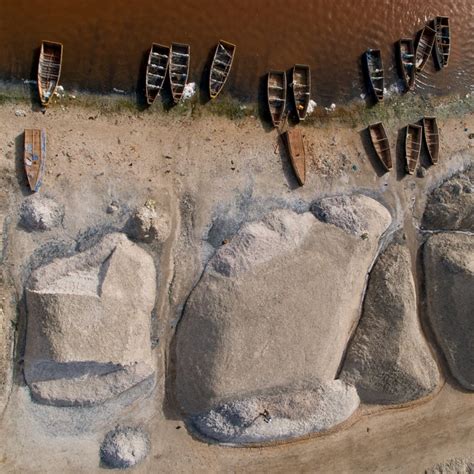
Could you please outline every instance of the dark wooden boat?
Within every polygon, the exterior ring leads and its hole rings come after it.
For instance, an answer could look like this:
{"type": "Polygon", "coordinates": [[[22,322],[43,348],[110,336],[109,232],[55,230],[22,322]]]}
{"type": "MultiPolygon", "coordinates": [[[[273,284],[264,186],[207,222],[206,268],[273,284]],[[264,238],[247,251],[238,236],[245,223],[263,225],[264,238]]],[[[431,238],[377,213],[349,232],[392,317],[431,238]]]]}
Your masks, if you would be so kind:
{"type": "Polygon", "coordinates": [[[426,25],[419,34],[418,40],[416,45],[415,56],[415,60],[416,72],[419,73],[423,70],[431,54],[435,39],[436,31],[428,25],[426,25]]]}
{"type": "Polygon", "coordinates": [[[368,49],[364,55],[364,60],[369,87],[377,102],[382,101],[384,92],[384,75],[382,59],[380,50],[376,49],[368,49]]]}
{"type": "Polygon", "coordinates": [[[370,138],[376,154],[381,163],[384,168],[388,171],[392,168],[392,161],[389,141],[387,137],[386,132],[381,121],[377,123],[373,124],[368,127],[370,138]]]}
{"type": "Polygon", "coordinates": [[[300,130],[296,128],[287,130],[283,135],[283,138],[286,144],[291,163],[295,173],[297,180],[300,185],[304,185],[306,174],[306,157],[303,136],[300,130]]]}
{"type": "Polygon", "coordinates": [[[211,66],[209,80],[209,93],[211,99],[215,99],[221,91],[229,75],[233,62],[236,49],[236,45],[220,39],[216,48],[211,66]]]}
{"type": "Polygon", "coordinates": [[[413,90],[415,86],[415,53],[414,40],[407,38],[403,38],[398,41],[397,46],[397,55],[398,63],[401,75],[403,80],[405,84],[406,90],[413,90]]]}
{"type": "Polygon", "coordinates": [[[38,129],[25,129],[24,134],[24,165],[30,189],[35,192],[39,191],[42,184],[42,180],[44,172],[46,156],[46,135],[44,130],[38,129]]]}
{"type": "Polygon", "coordinates": [[[409,124],[406,128],[405,152],[406,164],[406,170],[408,174],[413,174],[416,168],[420,153],[421,149],[422,137],[422,127],[418,125],[414,124],[409,124]]]}
{"type": "Polygon", "coordinates": [[[433,165],[438,164],[439,150],[439,132],[437,122],[435,117],[423,117],[423,133],[425,142],[430,160],[433,165]]]}
{"type": "Polygon", "coordinates": [[[170,52],[169,73],[173,100],[176,104],[179,102],[183,94],[187,81],[189,73],[190,55],[190,46],[186,44],[172,43],[171,45],[170,52]]]}
{"type": "Polygon", "coordinates": [[[170,48],[161,44],[153,43],[152,44],[148,58],[146,73],[146,93],[147,103],[151,106],[160,92],[164,83],[169,64],[170,48]]]}
{"type": "Polygon", "coordinates": [[[435,37],[435,41],[433,50],[435,62],[438,69],[442,69],[448,65],[451,42],[451,39],[449,23],[449,17],[437,16],[434,21],[434,29],[436,33],[435,37]]]}
{"type": "Polygon", "coordinates": [[[293,68],[292,73],[292,80],[291,87],[293,92],[293,96],[297,114],[300,121],[305,119],[310,99],[311,83],[311,74],[309,65],[296,64],[293,68]]]}
{"type": "Polygon", "coordinates": [[[37,78],[39,94],[42,105],[47,106],[55,92],[59,82],[61,71],[63,49],[63,45],[60,43],[48,41],[43,41],[41,45],[38,69],[38,78],[37,78]]]}
{"type": "Polygon", "coordinates": [[[285,113],[287,90],[287,86],[286,73],[282,71],[269,71],[267,79],[267,97],[269,110],[274,127],[278,127],[281,123],[285,113]]]}

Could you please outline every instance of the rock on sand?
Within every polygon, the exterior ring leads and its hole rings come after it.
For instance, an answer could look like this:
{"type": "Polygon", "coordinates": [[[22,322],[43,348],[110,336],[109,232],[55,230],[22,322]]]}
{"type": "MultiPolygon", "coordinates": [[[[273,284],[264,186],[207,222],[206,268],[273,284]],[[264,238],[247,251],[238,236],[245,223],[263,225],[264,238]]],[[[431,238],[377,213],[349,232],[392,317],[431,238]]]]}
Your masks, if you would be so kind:
{"type": "Polygon", "coordinates": [[[448,179],[432,192],[428,198],[422,222],[423,226],[428,229],[457,230],[467,230],[474,231],[474,165],[468,169],[448,179]]]}
{"type": "Polygon", "coordinates": [[[46,231],[58,226],[62,223],[64,215],[64,208],[57,203],[53,199],[45,197],[44,195],[37,193],[30,196],[23,201],[20,211],[20,223],[25,229],[35,231],[46,231]]]}
{"type": "Polygon", "coordinates": [[[274,211],[262,220],[245,224],[229,243],[219,248],[187,302],[185,311],[177,332],[177,370],[176,383],[178,399],[185,412],[194,414],[208,410],[222,401],[244,396],[277,386],[291,386],[302,380],[334,380],[350,334],[359,317],[359,309],[368,270],[375,255],[380,235],[390,224],[390,216],[385,207],[363,196],[357,203],[360,222],[354,223],[367,233],[366,238],[320,221],[310,212],[298,214],[289,210],[274,211]]]}
{"type": "Polygon", "coordinates": [[[145,459],[149,452],[150,448],[150,442],[147,434],[138,428],[126,427],[119,427],[114,430],[110,431],[105,437],[100,449],[100,457],[102,462],[107,466],[111,468],[126,469],[136,465],[145,459]]]}
{"type": "Polygon", "coordinates": [[[25,377],[35,399],[47,403],[65,406],[76,405],[91,405],[103,402],[152,377],[154,373],[150,341],[150,316],[155,303],[156,281],[155,269],[152,256],[128,240],[124,234],[108,234],[100,243],[88,250],[69,258],[57,259],[33,272],[26,289],[28,316],[27,340],[25,359],[25,377]]]}
{"type": "Polygon", "coordinates": [[[460,384],[466,389],[474,390],[474,265],[474,236],[462,234],[445,233],[431,236],[424,247],[424,256],[425,278],[428,317],[438,342],[443,351],[451,371],[460,384]]]}
{"type": "Polygon", "coordinates": [[[406,246],[395,243],[390,245],[377,261],[371,273],[368,289],[364,303],[363,315],[349,347],[343,369],[339,377],[355,385],[362,401],[369,403],[399,404],[418,399],[427,395],[434,390],[439,382],[439,372],[425,340],[418,320],[415,285],[411,270],[410,252],[406,246]]]}

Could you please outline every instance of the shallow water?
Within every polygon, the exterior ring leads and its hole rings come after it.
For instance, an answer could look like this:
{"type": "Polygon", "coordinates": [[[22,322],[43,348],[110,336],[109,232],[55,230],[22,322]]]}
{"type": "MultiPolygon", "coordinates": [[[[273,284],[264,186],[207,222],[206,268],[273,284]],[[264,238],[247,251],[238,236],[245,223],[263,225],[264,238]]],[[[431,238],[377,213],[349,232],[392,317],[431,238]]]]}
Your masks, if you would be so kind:
{"type": "Polygon", "coordinates": [[[381,49],[386,73],[386,86],[389,90],[398,78],[393,45],[400,37],[414,36],[427,20],[439,15],[450,16],[453,43],[449,65],[445,70],[435,73],[431,59],[424,76],[418,83],[418,92],[426,93],[470,92],[474,90],[474,8],[471,0],[391,1],[303,0],[173,0],[48,0],[2,0],[0,20],[0,79],[35,79],[38,48],[43,38],[64,43],[64,56],[61,82],[67,90],[78,89],[107,93],[117,89],[129,92],[142,89],[145,54],[151,43],[188,42],[191,46],[191,80],[207,88],[208,66],[216,41],[221,38],[237,44],[236,60],[225,90],[242,99],[255,99],[262,88],[262,78],[269,69],[288,69],[295,63],[309,63],[312,70],[312,97],[320,104],[327,105],[346,101],[365,92],[359,57],[369,47],[381,49]]]}

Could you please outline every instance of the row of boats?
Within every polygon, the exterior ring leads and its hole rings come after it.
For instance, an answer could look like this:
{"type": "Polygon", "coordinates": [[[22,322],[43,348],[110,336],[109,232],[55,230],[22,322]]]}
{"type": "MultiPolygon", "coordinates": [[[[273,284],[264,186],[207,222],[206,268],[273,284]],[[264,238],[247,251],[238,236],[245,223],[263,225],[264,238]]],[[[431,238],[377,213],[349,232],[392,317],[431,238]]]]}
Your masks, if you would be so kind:
{"type": "MultiPolygon", "coordinates": [[[[179,43],[173,43],[169,46],[156,43],[152,43],[148,57],[145,75],[145,88],[147,103],[151,106],[160,92],[168,76],[170,84],[173,102],[177,103],[181,100],[188,80],[191,54],[190,45],[179,43]]],[[[61,72],[63,53],[63,45],[57,42],[49,41],[42,41],[38,69],[38,89],[41,102],[44,106],[48,105],[58,86],[61,72]]],[[[211,99],[215,99],[223,89],[231,70],[236,49],[236,45],[223,40],[219,40],[214,53],[209,76],[209,94],[211,99]]]]}
{"type": "MultiPolygon", "coordinates": [[[[449,17],[442,16],[438,16],[427,24],[418,34],[415,42],[412,38],[402,38],[396,44],[396,54],[398,66],[407,91],[415,89],[415,81],[416,75],[421,73],[425,67],[432,54],[438,71],[442,69],[448,65],[451,43],[451,37],[449,21],[449,17]]],[[[369,87],[373,95],[377,102],[383,100],[384,92],[384,71],[382,57],[381,53],[379,49],[368,49],[364,54],[363,58],[365,71],[368,78],[369,87]]]]}
{"type": "MultiPolygon", "coordinates": [[[[429,159],[434,166],[438,163],[439,151],[439,131],[436,119],[435,117],[424,117],[421,121],[421,125],[417,124],[408,124],[405,130],[405,169],[408,174],[413,174],[417,165],[422,147],[422,136],[424,140],[429,159]]],[[[368,126],[370,138],[377,157],[385,170],[388,171],[392,169],[392,161],[390,145],[383,123],[379,122],[368,126]]]]}

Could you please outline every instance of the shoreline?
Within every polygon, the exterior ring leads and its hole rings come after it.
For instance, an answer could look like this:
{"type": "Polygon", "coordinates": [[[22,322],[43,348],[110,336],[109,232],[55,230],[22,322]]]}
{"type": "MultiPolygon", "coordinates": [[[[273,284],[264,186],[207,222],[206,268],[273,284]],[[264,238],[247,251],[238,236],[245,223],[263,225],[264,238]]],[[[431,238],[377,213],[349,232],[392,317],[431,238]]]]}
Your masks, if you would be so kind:
{"type": "MultiPolygon", "coordinates": [[[[14,104],[28,104],[33,111],[81,108],[95,110],[105,115],[125,113],[139,115],[156,115],[173,119],[185,117],[194,118],[205,116],[225,117],[231,120],[244,120],[248,118],[257,118],[261,120],[265,128],[272,129],[266,99],[263,98],[256,102],[250,102],[238,99],[224,92],[216,100],[212,101],[198,91],[189,99],[181,101],[176,105],[170,105],[165,98],[158,97],[153,106],[147,106],[143,94],[100,94],[88,92],[71,92],[63,90],[55,96],[51,104],[45,110],[40,105],[35,81],[24,84],[12,84],[0,82],[0,105],[14,104]]],[[[415,92],[403,93],[391,92],[383,102],[372,105],[367,97],[353,99],[342,105],[333,104],[334,108],[316,105],[313,112],[308,115],[305,120],[298,124],[304,127],[323,126],[330,124],[337,124],[354,128],[360,125],[366,126],[377,121],[383,121],[389,124],[399,121],[413,122],[424,116],[435,115],[442,120],[474,112],[474,94],[453,94],[422,96],[415,92]]],[[[291,126],[299,123],[291,116],[288,121],[291,126]]],[[[290,114],[292,104],[290,99],[290,114]]]]}

